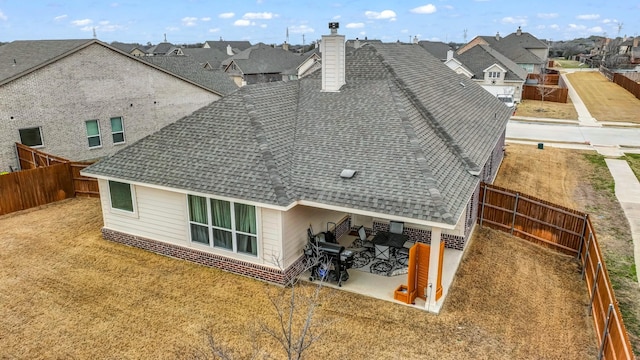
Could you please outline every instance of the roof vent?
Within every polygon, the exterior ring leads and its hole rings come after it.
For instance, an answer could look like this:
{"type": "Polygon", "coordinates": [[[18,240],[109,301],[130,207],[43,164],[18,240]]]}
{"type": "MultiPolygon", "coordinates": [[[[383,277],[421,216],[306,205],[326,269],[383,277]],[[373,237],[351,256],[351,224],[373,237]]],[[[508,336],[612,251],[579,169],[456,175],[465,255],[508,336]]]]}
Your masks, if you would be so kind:
{"type": "Polygon", "coordinates": [[[345,179],[349,179],[353,177],[357,172],[356,170],[346,169],[345,169],[340,173],[340,177],[345,179]]]}

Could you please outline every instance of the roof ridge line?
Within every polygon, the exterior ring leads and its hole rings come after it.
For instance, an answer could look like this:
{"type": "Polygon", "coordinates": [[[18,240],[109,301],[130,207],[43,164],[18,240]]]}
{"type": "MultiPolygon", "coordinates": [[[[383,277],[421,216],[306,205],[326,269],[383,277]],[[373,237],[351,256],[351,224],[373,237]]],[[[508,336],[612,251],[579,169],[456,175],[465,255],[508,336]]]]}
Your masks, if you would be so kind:
{"type": "Polygon", "coordinates": [[[400,92],[402,91],[400,87],[389,84],[389,89],[392,96],[395,107],[401,120],[404,131],[409,140],[409,147],[414,154],[420,170],[425,177],[425,181],[431,185],[428,190],[434,201],[436,208],[440,209],[442,218],[444,220],[452,218],[451,212],[445,207],[443,198],[439,187],[427,163],[426,158],[427,156],[423,149],[418,145],[418,137],[405,109],[400,102],[400,92]]]}
{"type": "Polygon", "coordinates": [[[399,90],[405,94],[411,103],[422,116],[427,120],[427,124],[434,132],[437,136],[443,140],[447,146],[457,158],[461,160],[469,172],[474,173],[481,172],[481,167],[468,157],[460,146],[440,125],[433,116],[430,111],[425,108],[423,104],[419,101],[417,96],[410,90],[406,84],[397,74],[392,67],[376,49],[376,55],[380,58],[381,62],[389,72],[394,80],[398,85],[399,90]]]}
{"type": "Polygon", "coordinates": [[[269,147],[269,144],[266,138],[264,130],[257,116],[257,111],[250,95],[248,90],[245,90],[242,95],[250,122],[252,128],[253,128],[255,137],[258,144],[258,149],[261,155],[266,168],[279,205],[285,206],[290,204],[291,200],[288,195],[286,190],[286,186],[278,170],[278,167],[275,161],[275,158],[269,147]]]}

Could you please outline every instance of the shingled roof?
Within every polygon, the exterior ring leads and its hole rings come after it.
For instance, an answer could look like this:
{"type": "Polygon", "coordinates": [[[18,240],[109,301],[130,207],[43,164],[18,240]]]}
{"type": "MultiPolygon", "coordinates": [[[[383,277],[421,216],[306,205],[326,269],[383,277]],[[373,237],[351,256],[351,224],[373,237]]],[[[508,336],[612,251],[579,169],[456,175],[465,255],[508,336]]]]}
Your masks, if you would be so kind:
{"type": "Polygon", "coordinates": [[[269,83],[247,86],[207,106],[84,170],[88,174],[245,200],[273,206],[287,207],[298,201],[401,217],[452,225],[456,223],[479,180],[477,176],[503,133],[510,114],[509,109],[474,82],[461,77],[417,45],[391,44],[373,44],[350,52],[346,57],[346,84],[337,92],[322,92],[319,76],[311,76],[298,81],[269,83]],[[357,170],[355,177],[343,180],[338,174],[345,168],[357,170]]]}
{"type": "Polygon", "coordinates": [[[296,67],[307,58],[291,52],[260,43],[249,48],[223,61],[222,66],[227,66],[233,61],[243,74],[254,74],[281,73],[296,67]]]}
{"type": "Polygon", "coordinates": [[[189,80],[206,88],[224,95],[230,94],[239,88],[232,79],[225,73],[221,70],[217,69],[213,70],[205,69],[198,61],[191,57],[185,56],[155,56],[151,57],[142,57],[143,60],[162,68],[174,74],[189,80]]]}
{"type": "Polygon", "coordinates": [[[509,59],[494,49],[487,45],[478,44],[461,54],[455,55],[455,58],[459,61],[473,73],[476,78],[481,79],[484,77],[483,71],[492,65],[497,64],[506,69],[505,80],[518,80],[522,81],[526,80],[527,76],[526,70],[509,59]]]}
{"type": "Polygon", "coordinates": [[[56,60],[77,49],[83,47],[96,40],[88,39],[79,39],[77,40],[34,40],[16,41],[0,46],[0,84],[2,84],[56,60]]]}

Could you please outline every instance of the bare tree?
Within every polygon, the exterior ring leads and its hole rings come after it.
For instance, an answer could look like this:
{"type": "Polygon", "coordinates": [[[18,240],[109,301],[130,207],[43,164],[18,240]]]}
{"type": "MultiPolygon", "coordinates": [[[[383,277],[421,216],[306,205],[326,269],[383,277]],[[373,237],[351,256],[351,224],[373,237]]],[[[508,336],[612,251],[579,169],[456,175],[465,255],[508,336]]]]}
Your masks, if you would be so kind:
{"type": "Polygon", "coordinates": [[[541,98],[541,106],[540,111],[544,111],[543,107],[545,98],[553,93],[557,90],[555,87],[549,86],[547,84],[548,75],[544,67],[541,71],[539,78],[539,83],[536,89],[538,92],[541,98]]]}
{"type": "MultiPolygon", "coordinates": [[[[319,340],[326,328],[330,325],[330,321],[320,321],[316,316],[316,310],[321,301],[322,290],[326,277],[321,277],[315,286],[301,286],[297,277],[290,278],[285,287],[276,287],[269,285],[265,285],[265,293],[269,300],[275,313],[275,326],[264,320],[256,322],[256,328],[252,331],[251,338],[254,339],[251,359],[268,359],[273,357],[261,349],[257,341],[259,333],[266,334],[277,342],[285,352],[289,360],[297,360],[302,359],[303,353],[319,340]]],[[[205,336],[205,343],[204,348],[195,348],[179,349],[175,356],[181,359],[200,360],[211,359],[234,360],[233,349],[217,340],[213,331],[206,331],[205,336]]],[[[306,255],[305,271],[321,267],[328,269],[331,265],[331,260],[321,254],[317,246],[310,242],[305,250],[306,255]]],[[[283,269],[279,259],[273,259],[274,264],[283,269]]]]}

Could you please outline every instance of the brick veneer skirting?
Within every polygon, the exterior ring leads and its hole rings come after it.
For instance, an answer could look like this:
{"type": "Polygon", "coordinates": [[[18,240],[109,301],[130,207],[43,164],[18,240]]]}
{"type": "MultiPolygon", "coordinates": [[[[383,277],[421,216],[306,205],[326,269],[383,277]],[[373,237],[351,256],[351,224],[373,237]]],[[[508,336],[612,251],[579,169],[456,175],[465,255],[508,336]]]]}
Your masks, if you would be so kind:
{"type": "Polygon", "coordinates": [[[102,233],[103,237],[108,240],[154,252],[159,254],[177,258],[235,273],[249,277],[265,281],[282,285],[286,285],[292,279],[305,270],[304,258],[301,253],[301,257],[285,270],[277,269],[255,264],[190,248],[183,247],[125,233],[103,228],[102,233]]]}
{"type": "MultiPolygon", "coordinates": [[[[427,244],[431,244],[431,231],[427,230],[405,227],[403,233],[408,236],[410,241],[423,243],[427,244]]],[[[448,234],[441,234],[441,240],[445,242],[445,248],[460,250],[463,250],[466,242],[465,237],[463,236],[448,234]]],[[[389,227],[388,223],[373,221],[373,228],[370,232],[371,234],[375,234],[379,231],[388,231],[389,227]]]]}

